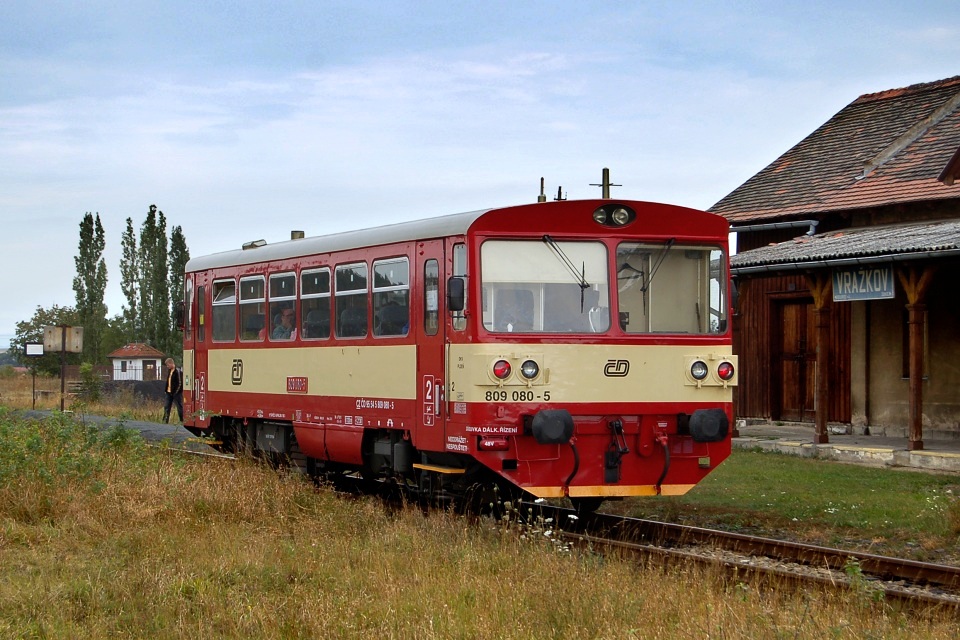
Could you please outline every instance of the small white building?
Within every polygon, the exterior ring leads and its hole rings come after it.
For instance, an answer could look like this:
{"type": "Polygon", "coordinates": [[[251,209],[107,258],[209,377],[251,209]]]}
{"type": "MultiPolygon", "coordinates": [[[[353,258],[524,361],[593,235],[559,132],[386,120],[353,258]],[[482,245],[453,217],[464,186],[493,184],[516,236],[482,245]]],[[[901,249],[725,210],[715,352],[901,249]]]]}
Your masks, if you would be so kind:
{"type": "Polygon", "coordinates": [[[164,354],[151,346],[141,343],[131,343],[108,354],[107,358],[113,363],[113,380],[126,380],[151,381],[160,379],[163,366],[164,354]]]}

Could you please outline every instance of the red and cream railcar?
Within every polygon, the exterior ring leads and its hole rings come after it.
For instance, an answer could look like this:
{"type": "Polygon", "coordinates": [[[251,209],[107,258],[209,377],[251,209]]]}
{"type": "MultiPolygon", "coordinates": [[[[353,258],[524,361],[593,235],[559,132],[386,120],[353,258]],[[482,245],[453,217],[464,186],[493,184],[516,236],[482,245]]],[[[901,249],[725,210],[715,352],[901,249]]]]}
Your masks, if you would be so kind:
{"type": "Polygon", "coordinates": [[[450,491],[492,480],[547,498],[567,496],[586,505],[611,497],[685,493],[729,455],[736,359],[732,354],[728,286],[727,223],[720,217],[687,208],[643,202],[594,200],[551,202],[480,211],[273,244],[251,243],[247,248],[191,259],[186,268],[184,355],[186,424],[195,434],[215,436],[226,448],[268,452],[304,459],[309,470],[360,471],[367,477],[393,476],[413,488],[450,491]]]}

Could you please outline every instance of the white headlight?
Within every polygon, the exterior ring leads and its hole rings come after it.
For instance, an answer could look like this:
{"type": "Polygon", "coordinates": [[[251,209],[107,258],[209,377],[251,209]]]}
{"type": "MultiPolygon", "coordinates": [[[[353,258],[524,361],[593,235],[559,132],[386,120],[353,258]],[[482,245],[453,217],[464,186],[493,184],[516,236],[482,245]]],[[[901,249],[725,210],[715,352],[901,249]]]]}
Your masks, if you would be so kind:
{"type": "Polygon", "coordinates": [[[522,363],[520,370],[523,377],[530,380],[536,378],[539,373],[539,367],[537,363],[532,360],[527,360],[522,363]]]}
{"type": "Polygon", "coordinates": [[[707,376],[708,372],[708,366],[702,361],[698,360],[693,362],[690,369],[690,373],[692,377],[696,380],[703,380],[707,376]]]}

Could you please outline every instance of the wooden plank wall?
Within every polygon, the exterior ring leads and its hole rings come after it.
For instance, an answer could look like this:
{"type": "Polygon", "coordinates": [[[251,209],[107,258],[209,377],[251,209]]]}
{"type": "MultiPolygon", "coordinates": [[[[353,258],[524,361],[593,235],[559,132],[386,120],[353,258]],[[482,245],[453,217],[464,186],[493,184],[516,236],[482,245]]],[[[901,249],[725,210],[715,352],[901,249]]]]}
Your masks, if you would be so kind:
{"type": "MultiPolygon", "coordinates": [[[[735,403],[736,416],[770,419],[774,393],[780,392],[772,387],[774,350],[783,327],[776,327],[776,305],[778,300],[812,298],[803,275],[798,273],[755,278],[739,278],[738,310],[734,320],[734,350],[739,360],[739,380],[735,403]]],[[[833,303],[831,309],[830,351],[831,355],[829,421],[847,423],[851,421],[850,376],[851,356],[850,352],[851,308],[849,304],[833,303]]]]}

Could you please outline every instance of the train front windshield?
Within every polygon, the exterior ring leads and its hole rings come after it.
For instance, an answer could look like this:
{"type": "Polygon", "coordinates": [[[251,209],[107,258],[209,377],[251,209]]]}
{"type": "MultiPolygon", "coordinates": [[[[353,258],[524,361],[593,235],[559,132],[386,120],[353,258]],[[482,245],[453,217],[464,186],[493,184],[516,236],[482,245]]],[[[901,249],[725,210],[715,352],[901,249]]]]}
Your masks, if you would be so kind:
{"type": "Polygon", "coordinates": [[[625,333],[654,333],[713,334],[725,333],[727,325],[725,253],[718,247],[678,245],[672,241],[663,243],[622,243],[617,247],[615,275],[609,274],[607,246],[598,242],[558,242],[545,235],[541,241],[508,241],[488,240],[481,245],[482,313],[484,327],[493,333],[605,333],[615,321],[625,333]],[[616,282],[616,309],[611,308],[609,282],[616,282]]]}

